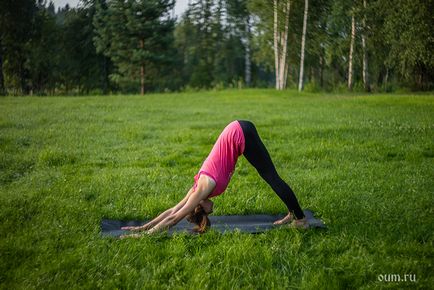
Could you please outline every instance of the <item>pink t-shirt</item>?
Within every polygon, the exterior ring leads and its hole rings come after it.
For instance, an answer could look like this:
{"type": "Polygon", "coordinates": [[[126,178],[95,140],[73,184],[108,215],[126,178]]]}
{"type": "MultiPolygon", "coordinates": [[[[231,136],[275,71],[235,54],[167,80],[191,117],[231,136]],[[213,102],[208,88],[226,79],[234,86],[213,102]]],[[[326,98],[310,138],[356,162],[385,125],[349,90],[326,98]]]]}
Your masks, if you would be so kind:
{"type": "Polygon", "coordinates": [[[211,151],[199,171],[194,178],[195,182],[194,186],[194,190],[196,189],[198,180],[201,174],[204,174],[215,180],[216,186],[212,192],[208,197],[213,197],[219,195],[224,192],[227,187],[235,168],[238,157],[244,152],[245,142],[243,131],[238,121],[234,121],[226,126],[218,138],[211,151]]]}

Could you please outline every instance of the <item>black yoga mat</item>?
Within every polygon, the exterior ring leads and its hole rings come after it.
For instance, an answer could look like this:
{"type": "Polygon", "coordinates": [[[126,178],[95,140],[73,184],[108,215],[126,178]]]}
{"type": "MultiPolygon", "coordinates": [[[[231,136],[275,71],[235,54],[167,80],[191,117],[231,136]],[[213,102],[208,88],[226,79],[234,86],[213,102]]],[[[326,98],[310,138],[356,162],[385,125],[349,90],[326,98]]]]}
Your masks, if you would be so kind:
{"type": "MultiPolygon", "coordinates": [[[[288,225],[273,225],[273,222],[284,217],[284,215],[270,215],[260,214],[258,215],[238,215],[216,216],[210,215],[209,218],[211,222],[211,229],[215,230],[222,233],[226,232],[230,232],[238,230],[242,232],[251,233],[260,233],[275,228],[287,226],[288,225]]],[[[128,226],[140,226],[146,223],[148,221],[121,221],[117,220],[103,219],[101,224],[102,236],[120,237],[120,235],[132,233],[131,231],[121,230],[121,227],[128,226]]],[[[195,233],[191,230],[195,226],[184,219],[173,227],[168,230],[168,234],[172,234],[178,232],[195,233]]],[[[326,228],[326,227],[322,220],[315,218],[313,212],[309,210],[303,210],[308,220],[310,227],[319,228],[326,228]]]]}

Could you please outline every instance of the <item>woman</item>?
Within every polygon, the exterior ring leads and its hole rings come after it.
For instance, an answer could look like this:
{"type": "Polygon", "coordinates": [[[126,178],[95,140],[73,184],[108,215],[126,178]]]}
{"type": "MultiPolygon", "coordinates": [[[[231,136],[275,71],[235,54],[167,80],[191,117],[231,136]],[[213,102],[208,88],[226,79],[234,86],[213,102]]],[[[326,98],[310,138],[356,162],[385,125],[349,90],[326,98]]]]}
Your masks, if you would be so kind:
{"type": "MultiPolygon", "coordinates": [[[[288,214],[282,219],[273,224],[283,224],[292,222],[292,226],[306,228],[308,225],[302,210],[293,191],[279,176],[267,150],[261,140],[253,123],[242,120],[236,120],[227,125],[217,140],[211,152],[194,178],[195,183],[184,198],[175,206],[167,210],[143,226],[137,227],[125,227],[121,229],[152,233],[166,229],[176,224],[186,217],[188,221],[196,224],[195,231],[201,233],[205,232],[210,225],[208,214],[212,213],[213,203],[210,199],[223,193],[227,187],[234,170],[238,158],[242,153],[246,158],[256,169],[260,175],[271,187],[288,208],[288,214]]],[[[124,237],[138,237],[138,234],[122,236],[124,237]]]]}

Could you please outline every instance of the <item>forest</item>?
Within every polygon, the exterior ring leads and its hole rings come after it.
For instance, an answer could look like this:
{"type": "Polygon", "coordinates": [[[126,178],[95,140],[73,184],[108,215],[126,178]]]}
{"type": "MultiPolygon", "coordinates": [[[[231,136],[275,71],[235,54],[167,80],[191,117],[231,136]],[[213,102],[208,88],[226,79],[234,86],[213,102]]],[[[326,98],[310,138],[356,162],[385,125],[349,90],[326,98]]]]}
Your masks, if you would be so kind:
{"type": "Polygon", "coordinates": [[[425,91],[434,89],[434,69],[433,0],[316,0],[190,0],[186,11],[180,17],[173,14],[175,0],[82,0],[77,8],[67,6],[56,9],[53,3],[43,0],[0,0],[0,95],[94,95],[120,93],[143,94],[150,92],[166,92],[234,88],[274,88],[281,90],[288,88],[310,91],[344,91],[391,92],[401,90],[425,91]]]}

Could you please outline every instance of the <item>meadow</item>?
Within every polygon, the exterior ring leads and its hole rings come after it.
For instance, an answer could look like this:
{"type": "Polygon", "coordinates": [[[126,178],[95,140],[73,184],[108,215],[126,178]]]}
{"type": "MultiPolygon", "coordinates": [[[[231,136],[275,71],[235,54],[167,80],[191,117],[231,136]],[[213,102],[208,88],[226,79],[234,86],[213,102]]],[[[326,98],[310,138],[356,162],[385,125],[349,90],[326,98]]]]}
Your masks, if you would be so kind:
{"type": "MultiPolygon", "coordinates": [[[[0,289],[206,289],[340,289],[413,288],[427,289],[433,287],[434,237],[434,94],[332,94],[266,90],[230,90],[221,91],[163,94],[78,97],[0,97],[0,289]],[[254,122],[282,178],[290,184],[303,207],[314,210],[327,224],[328,230],[280,228],[260,234],[231,233],[222,235],[212,231],[196,236],[180,234],[170,237],[163,234],[123,240],[100,237],[101,218],[124,219],[149,219],[178,202],[193,184],[193,179],[224,126],[234,119],[246,119],[254,122]]],[[[232,180],[225,194],[215,198],[214,214],[285,213],[285,206],[244,158],[240,157],[232,180]]]]}

